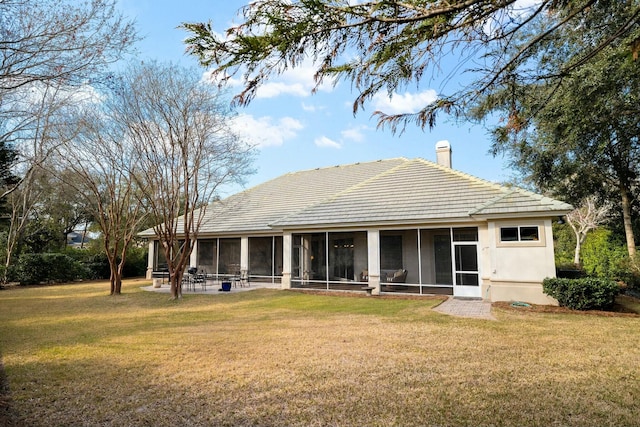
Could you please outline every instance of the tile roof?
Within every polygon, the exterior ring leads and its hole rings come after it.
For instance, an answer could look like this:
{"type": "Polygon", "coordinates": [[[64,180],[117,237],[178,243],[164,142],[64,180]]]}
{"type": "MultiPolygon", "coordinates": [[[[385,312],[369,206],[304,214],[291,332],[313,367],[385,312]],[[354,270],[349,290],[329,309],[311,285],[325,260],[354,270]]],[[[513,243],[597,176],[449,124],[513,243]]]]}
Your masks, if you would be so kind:
{"type": "MultiPolygon", "coordinates": [[[[573,209],[571,205],[520,189],[498,185],[422,159],[392,159],[309,170],[286,174],[208,206],[200,234],[217,233],[256,233],[285,228],[359,225],[366,224],[415,223],[469,221],[476,217],[493,217],[552,216],[561,215],[573,209]]],[[[150,229],[141,235],[154,235],[150,229]]]]}

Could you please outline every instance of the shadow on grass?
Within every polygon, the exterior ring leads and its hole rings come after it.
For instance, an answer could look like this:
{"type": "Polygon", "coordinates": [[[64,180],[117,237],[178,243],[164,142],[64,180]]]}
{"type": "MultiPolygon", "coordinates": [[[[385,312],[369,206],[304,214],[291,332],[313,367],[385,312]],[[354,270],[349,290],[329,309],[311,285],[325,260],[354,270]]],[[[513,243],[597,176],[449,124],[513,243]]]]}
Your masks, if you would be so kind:
{"type": "Polygon", "coordinates": [[[8,380],[4,369],[4,365],[2,360],[2,356],[0,355],[0,426],[12,427],[17,426],[16,422],[16,418],[14,413],[8,380]]]}

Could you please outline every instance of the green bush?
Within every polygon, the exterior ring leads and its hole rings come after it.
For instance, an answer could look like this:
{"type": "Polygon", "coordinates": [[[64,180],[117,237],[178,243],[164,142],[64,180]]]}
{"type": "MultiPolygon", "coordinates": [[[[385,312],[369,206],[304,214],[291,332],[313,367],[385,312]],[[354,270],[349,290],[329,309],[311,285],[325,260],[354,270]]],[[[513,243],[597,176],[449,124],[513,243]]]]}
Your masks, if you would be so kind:
{"type": "Polygon", "coordinates": [[[82,264],[66,254],[56,253],[43,253],[41,254],[24,254],[20,256],[16,265],[15,272],[16,280],[23,285],[57,282],[66,282],[87,277],[87,271],[82,264]]]}
{"type": "Polygon", "coordinates": [[[109,263],[107,257],[105,253],[94,253],[96,254],[87,253],[83,258],[81,262],[83,263],[89,272],[90,276],[89,278],[93,280],[106,279],[110,277],[110,268],[109,263]]]}
{"type": "Polygon", "coordinates": [[[123,277],[140,277],[145,276],[147,270],[148,258],[148,249],[145,247],[131,247],[128,251],[125,265],[123,271],[123,277]]]}
{"type": "Polygon", "coordinates": [[[543,292],[557,300],[561,306],[577,310],[607,310],[611,309],[620,290],[619,286],[616,282],[609,280],[589,277],[587,278],[574,279],[558,278],[546,278],[543,282],[543,292]]]}
{"type": "MultiPolygon", "coordinates": [[[[75,250],[66,253],[71,256],[85,266],[88,272],[87,279],[95,280],[100,279],[106,279],[110,277],[110,266],[105,252],[99,252],[75,250]]],[[[140,277],[146,275],[147,263],[147,249],[133,247],[128,250],[126,261],[123,271],[123,277],[140,277]]]]}
{"type": "Polygon", "coordinates": [[[619,278],[622,273],[621,268],[625,259],[628,257],[626,248],[624,244],[616,241],[611,230],[601,227],[589,233],[582,247],[581,254],[582,265],[585,271],[588,275],[602,278],[619,278]]]}
{"type": "Polygon", "coordinates": [[[563,269],[574,269],[575,267],[574,262],[575,240],[575,236],[568,223],[560,224],[554,221],[553,226],[554,252],[556,266],[563,269]]]}

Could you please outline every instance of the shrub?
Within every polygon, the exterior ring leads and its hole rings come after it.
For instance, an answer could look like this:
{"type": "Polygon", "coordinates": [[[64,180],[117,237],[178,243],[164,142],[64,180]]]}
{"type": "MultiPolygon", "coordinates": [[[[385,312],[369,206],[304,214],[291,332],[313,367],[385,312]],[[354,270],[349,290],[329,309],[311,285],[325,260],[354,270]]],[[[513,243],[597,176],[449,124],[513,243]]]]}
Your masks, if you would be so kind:
{"type": "Polygon", "coordinates": [[[621,273],[620,269],[625,259],[628,257],[626,248],[623,244],[616,241],[611,230],[603,227],[595,230],[589,233],[583,245],[581,253],[582,265],[588,275],[603,278],[620,278],[621,273]]]}
{"type": "Polygon", "coordinates": [[[611,309],[620,290],[619,285],[615,282],[610,280],[586,277],[578,279],[554,278],[546,278],[543,282],[543,292],[559,301],[559,305],[577,310],[607,310],[611,309]]]}
{"type": "MultiPolygon", "coordinates": [[[[102,251],[98,252],[73,250],[66,253],[82,264],[88,271],[87,279],[106,279],[110,277],[110,266],[106,254],[102,251]]],[[[125,265],[123,271],[123,277],[139,277],[146,275],[147,265],[147,248],[141,248],[133,247],[128,250],[125,265]]]]}
{"type": "Polygon", "coordinates": [[[24,254],[20,256],[15,269],[16,280],[23,285],[56,282],[65,282],[83,278],[85,277],[87,273],[85,268],[78,262],[71,257],[64,254],[56,253],[44,253],[40,254],[24,254]]]}
{"type": "Polygon", "coordinates": [[[82,262],[85,266],[89,272],[90,277],[89,278],[93,280],[98,279],[105,279],[110,277],[110,268],[109,263],[107,257],[105,253],[99,253],[93,254],[87,253],[87,255],[83,258],[82,262]]]}
{"type": "Polygon", "coordinates": [[[573,263],[574,259],[575,243],[575,236],[571,228],[567,223],[559,224],[554,220],[553,225],[554,253],[555,259],[557,267],[564,266],[569,267],[569,269],[575,268],[573,263]]]}
{"type": "Polygon", "coordinates": [[[138,247],[132,247],[128,249],[126,261],[123,272],[123,277],[138,277],[145,276],[147,270],[148,258],[148,249],[145,247],[142,248],[138,247]]]}

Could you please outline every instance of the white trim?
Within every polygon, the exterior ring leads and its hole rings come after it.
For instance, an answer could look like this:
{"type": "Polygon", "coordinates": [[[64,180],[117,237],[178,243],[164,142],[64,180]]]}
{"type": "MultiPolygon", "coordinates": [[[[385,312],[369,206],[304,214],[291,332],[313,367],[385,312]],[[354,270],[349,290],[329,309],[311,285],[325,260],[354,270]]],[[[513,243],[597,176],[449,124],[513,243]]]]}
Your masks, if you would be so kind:
{"type": "Polygon", "coordinates": [[[452,261],[453,283],[453,297],[470,297],[477,298],[482,297],[482,279],[481,268],[482,268],[479,249],[480,230],[477,228],[478,235],[476,241],[454,241],[454,230],[453,226],[450,230],[452,261]],[[455,251],[457,246],[475,246],[477,271],[457,270],[456,263],[456,255],[455,251]],[[477,275],[478,282],[478,286],[468,286],[458,285],[457,280],[457,275],[460,274],[473,274],[477,275]]]}
{"type": "Polygon", "coordinates": [[[496,247],[542,247],[546,246],[546,233],[544,220],[521,222],[510,220],[512,221],[495,221],[495,235],[496,247]],[[539,240],[520,240],[520,229],[524,227],[537,227],[539,240]],[[501,241],[501,232],[502,228],[518,228],[518,241],[501,241]]]}

